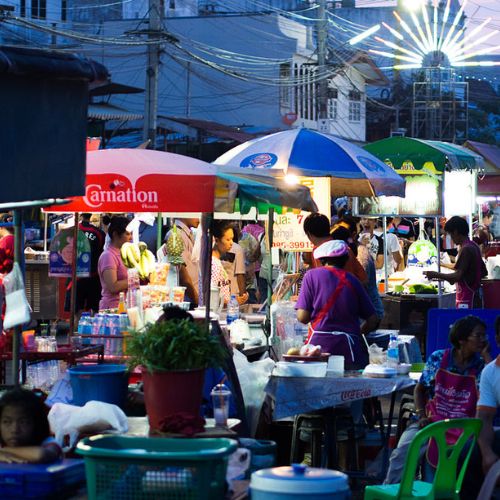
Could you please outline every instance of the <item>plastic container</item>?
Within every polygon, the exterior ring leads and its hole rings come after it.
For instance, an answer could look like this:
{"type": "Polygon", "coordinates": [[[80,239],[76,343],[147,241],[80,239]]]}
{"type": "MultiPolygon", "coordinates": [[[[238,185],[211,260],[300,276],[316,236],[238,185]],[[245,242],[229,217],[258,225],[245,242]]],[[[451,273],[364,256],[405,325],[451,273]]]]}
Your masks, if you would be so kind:
{"type": "Polygon", "coordinates": [[[223,384],[218,384],[212,389],[211,394],[213,405],[214,417],[216,426],[221,427],[227,427],[227,423],[229,412],[229,406],[230,402],[231,392],[227,386],[223,384]]]}
{"type": "Polygon", "coordinates": [[[110,498],[117,500],[168,499],[218,500],[224,498],[228,456],[236,450],[238,445],[236,441],[223,438],[189,439],[147,438],[120,436],[99,436],[79,441],[76,452],[85,458],[88,500],[110,498]]]}
{"type": "Polygon", "coordinates": [[[325,377],[327,372],[327,363],[321,362],[291,362],[281,361],[276,363],[273,373],[274,376],[293,377],[325,377]]]}
{"type": "Polygon", "coordinates": [[[82,406],[89,401],[94,400],[114,404],[122,407],[126,401],[128,386],[128,375],[125,365],[111,364],[98,364],[96,365],[79,365],[69,368],[70,381],[73,393],[73,399],[72,404],[82,406]]]}
{"type": "Polygon", "coordinates": [[[290,466],[265,469],[253,473],[251,477],[250,488],[252,500],[264,500],[317,499],[349,500],[351,496],[347,475],[340,472],[326,469],[313,468],[300,464],[293,464],[290,466]]]}
{"type": "Polygon", "coordinates": [[[68,494],[75,491],[85,484],[85,476],[84,461],[80,459],[68,459],[52,464],[14,464],[0,463],[0,496],[1,500],[14,499],[41,499],[66,498],[68,494]]]}
{"type": "Polygon", "coordinates": [[[236,295],[231,295],[230,300],[227,306],[227,314],[226,319],[227,325],[229,325],[234,321],[235,321],[240,318],[240,313],[239,304],[237,300],[236,295]]]}

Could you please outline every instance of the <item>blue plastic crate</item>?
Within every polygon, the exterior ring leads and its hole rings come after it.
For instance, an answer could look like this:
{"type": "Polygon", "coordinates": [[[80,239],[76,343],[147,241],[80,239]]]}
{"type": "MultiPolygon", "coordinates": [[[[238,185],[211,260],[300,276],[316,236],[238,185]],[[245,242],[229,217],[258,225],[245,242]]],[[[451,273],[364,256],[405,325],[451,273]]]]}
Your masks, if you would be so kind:
{"type": "Polygon", "coordinates": [[[67,459],[51,464],[14,464],[0,463],[0,496],[1,500],[14,499],[53,499],[76,490],[85,485],[85,474],[84,461],[79,459],[67,459]]]}
{"type": "Polygon", "coordinates": [[[449,328],[455,321],[462,317],[469,315],[473,315],[478,317],[486,323],[488,337],[491,348],[491,352],[493,357],[499,354],[500,350],[497,345],[495,339],[494,324],[496,317],[500,315],[500,310],[496,309],[436,309],[428,310],[428,315],[426,343],[426,351],[427,357],[436,350],[451,347],[448,340],[449,328]]]}

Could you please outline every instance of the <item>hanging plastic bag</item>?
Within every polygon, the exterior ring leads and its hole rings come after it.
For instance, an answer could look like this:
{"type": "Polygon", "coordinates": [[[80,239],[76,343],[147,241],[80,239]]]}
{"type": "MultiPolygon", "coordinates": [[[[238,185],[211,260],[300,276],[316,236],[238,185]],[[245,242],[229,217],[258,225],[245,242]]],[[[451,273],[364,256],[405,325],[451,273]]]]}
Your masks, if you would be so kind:
{"type": "Polygon", "coordinates": [[[438,256],[436,246],[429,240],[425,231],[421,229],[418,239],[409,246],[408,253],[408,257],[407,266],[409,267],[413,266],[418,267],[428,267],[433,264],[437,264],[438,256]]]}
{"type": "Polygon", "coordinates": [[[5,330],[28,323],[31,319],[30,315],[31,309],[26,297],[22,272],[17,262],[15,262],[12,271],[5,276],[3,282],[5,290],[5,295],[6,309],[3,327],[5,330]]]}
{"type": "Polygon", "coordinates": [[[65,436],[69,436],[69,446],[63,449],[65,452],[72,448],[76,443],[80,434],[95,434],[112,431],[120,433],[125,433],[128,429],[128,423],[126,415],[118,406],[111,404],[98,401],[89,401],[82,407],[70,405],[62,403],[55,403],[48,414],[48,418],[51,430],[54,433],[56,442],[63,448],[65,436]]]}

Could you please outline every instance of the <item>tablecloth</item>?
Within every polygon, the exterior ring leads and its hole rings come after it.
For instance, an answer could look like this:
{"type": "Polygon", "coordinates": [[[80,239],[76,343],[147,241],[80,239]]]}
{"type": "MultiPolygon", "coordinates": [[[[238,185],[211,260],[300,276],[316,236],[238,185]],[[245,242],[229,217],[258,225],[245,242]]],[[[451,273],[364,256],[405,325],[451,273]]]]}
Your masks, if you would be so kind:
{"type": "Polygon", "coordinates": [[[303,377],[283,377],[271,376],[265,388],[265,392],[270,396],[274,403],[273,419],[277,420],[302,413],[306,413],[316,410],[336,406],[354,401],[389,394],[413,386],[416,382],[406,376],[390,378],[372,378],[357,376],[334,377],[328,376],[319,378],[303,377]]]}

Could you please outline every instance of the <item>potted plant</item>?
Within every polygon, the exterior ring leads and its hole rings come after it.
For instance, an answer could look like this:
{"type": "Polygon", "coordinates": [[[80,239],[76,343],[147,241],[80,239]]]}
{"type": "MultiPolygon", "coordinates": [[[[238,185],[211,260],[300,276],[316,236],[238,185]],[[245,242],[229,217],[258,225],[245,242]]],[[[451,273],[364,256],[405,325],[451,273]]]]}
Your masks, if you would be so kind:
{"type": "Polygon", "coordinates": [[[130,357],[129,364],[131,368],[141,367],[143,376],[145,405],[151,429],[161,430],[169,419],[187,417],[199,417],[201,404],[205,369],[214,366],[220,366],[224,359],[224,350],[218,338],[210,334],[207,325],[187,320],[171,319],[150,324],[140,331],[132,332],[127,345],[127,353],[130,357]]]}

